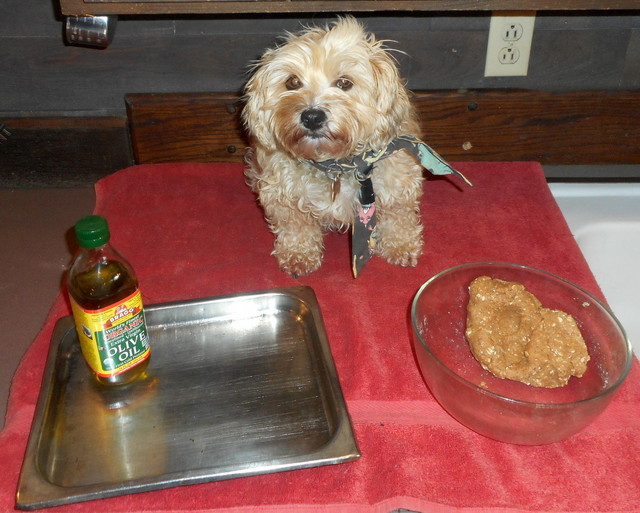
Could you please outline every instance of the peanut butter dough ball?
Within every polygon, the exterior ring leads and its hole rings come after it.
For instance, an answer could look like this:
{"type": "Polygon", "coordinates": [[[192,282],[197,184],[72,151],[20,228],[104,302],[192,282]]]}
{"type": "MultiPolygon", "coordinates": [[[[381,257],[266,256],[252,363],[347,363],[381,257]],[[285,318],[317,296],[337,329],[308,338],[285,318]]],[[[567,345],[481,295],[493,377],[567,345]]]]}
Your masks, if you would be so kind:
{"type": "Polygon", "coordinates": [[[565,312],[544,308],[536,297],[527,291],[522,284],[481,276],[473,281],[469,288],[470,296],[467,312],[466,336],[474,356],[484,368],[498,377],[519,381],[532,386],[550,388],[565,386],[572,376],[581,377],[585,372],[590,358],[583,338],[574,318],[565,312]]]}

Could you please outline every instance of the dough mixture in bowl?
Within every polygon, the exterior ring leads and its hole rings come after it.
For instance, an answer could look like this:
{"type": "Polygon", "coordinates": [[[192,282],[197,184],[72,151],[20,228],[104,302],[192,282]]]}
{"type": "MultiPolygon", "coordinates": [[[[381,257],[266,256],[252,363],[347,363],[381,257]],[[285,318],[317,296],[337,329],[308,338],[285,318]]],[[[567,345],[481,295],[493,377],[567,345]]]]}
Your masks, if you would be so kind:
{"type": "Polygon", "coordinates": [[[574,318],[565,312],[545,308],[535,296],[526,290],[523,284],[482,276],[475,279],[469,287],[470,296],[467,313],[466,336],[474,356],[484,368],[498,377],[519,381],[532,386],[550,388],[565,386],[572,376],[581,377],[585,372],[590,358],[583,338],[574,318]]]}

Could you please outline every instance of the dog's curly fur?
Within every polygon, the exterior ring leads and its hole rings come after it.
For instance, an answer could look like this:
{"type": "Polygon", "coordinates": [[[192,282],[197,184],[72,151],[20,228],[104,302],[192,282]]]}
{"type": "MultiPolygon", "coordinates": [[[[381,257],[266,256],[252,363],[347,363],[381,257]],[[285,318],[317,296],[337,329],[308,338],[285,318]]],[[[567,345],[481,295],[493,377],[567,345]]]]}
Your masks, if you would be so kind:
{"type": "MultiPolygon", "coordinates": [[[[419,136],[419,128],[409,96],[393,59],[380,41],[370,34],[352,17],[345,17],[324,28],[314,27],[287,36],[283,44],[267,51],[257,64],[246,86],[243,120],[251,137],[252,150],[247,160],[246,179],[258,196],[275,239],[274,254],[282,270],[296,277],[315,271],[322,263],[324,233],[328,230],[347,229],[353,222],[358,200],[359,184],[354,176],[342,175],[339,193],[332,199],[331,178],[307,162],[344,158],[370,150],[379,151],[400,134],[419,136]]],[[[375,253],[394,265],[415,266],[422,251],[423,242],[419,208],[423,176],[422,168],[407,152],[401,151],[378,162],[371,176],[376,196],[377,221],[375,253]]]]}

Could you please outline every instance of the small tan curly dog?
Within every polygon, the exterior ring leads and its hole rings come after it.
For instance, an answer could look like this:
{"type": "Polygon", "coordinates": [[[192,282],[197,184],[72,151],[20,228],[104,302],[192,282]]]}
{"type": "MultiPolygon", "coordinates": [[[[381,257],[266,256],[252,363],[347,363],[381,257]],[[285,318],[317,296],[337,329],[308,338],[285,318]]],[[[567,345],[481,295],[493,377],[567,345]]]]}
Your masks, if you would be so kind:
{"type": "MultiPolygon", "coordinates": [[[[352,17],[344,17],[324,28],[314,27],[287,36],[283,44],[267,51],[256,65],[246,86],[245,105],[242,116],[251,138],[252,149],[247,160],[246,176],[249,184],[257,194],[270,227],[275,236],[274,254],[282,270],[294,276],[306,275],[320,268],[323,256],[323,237],[327,230],[347,230],[354,222],[361,196],[361,179],[353,172],[332,173],[313,164],[329,160],[347,161],[357,155],[382,151],[399,135],[419,136],[420,131],[409,97],[394,60],[380,41],[370,34],[352,17]]],[[[423,242],[418,199],[422,195],[423,168],[409,152],[396,151],[370,168],[370,182],[373,186],[377,216],[372,253],[396,265],[415,266],[422,251],[423,242]]]]}

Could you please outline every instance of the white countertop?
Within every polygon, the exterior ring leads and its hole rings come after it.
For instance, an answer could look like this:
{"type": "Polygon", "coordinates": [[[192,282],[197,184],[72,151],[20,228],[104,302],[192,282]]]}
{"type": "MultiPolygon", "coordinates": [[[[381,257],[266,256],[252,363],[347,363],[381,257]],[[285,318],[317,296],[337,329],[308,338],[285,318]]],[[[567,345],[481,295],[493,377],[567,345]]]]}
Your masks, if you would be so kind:
{"type": "Polygon", "coordinates": [[[640,266],[638,262],[640,255],[640,183],[551,183],[550,188],[560,207],[612,310],[625,329],[636,354],[640,356],[640,266]]]}

